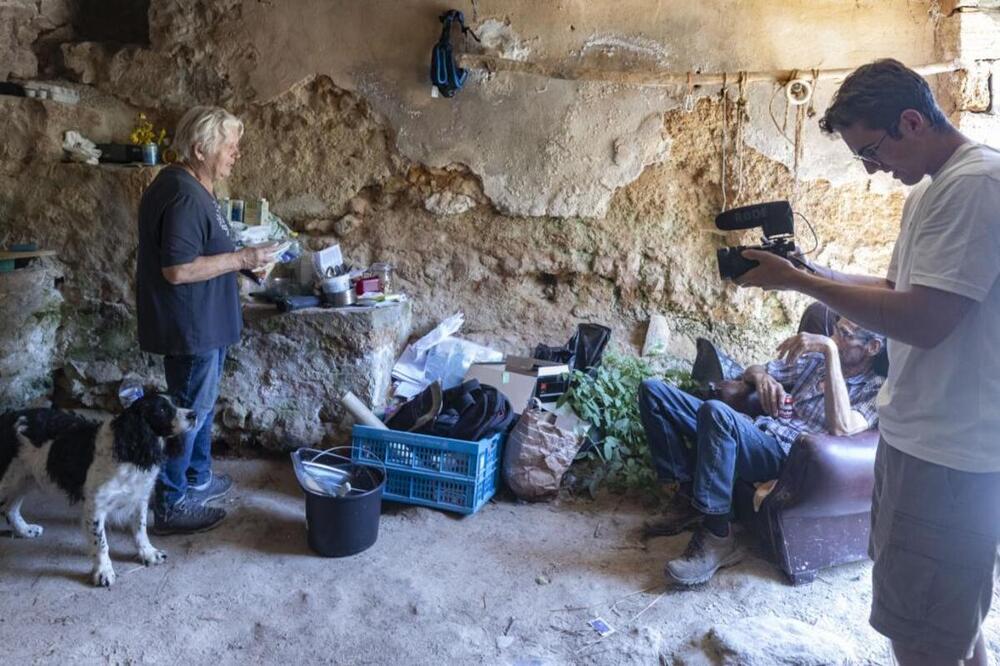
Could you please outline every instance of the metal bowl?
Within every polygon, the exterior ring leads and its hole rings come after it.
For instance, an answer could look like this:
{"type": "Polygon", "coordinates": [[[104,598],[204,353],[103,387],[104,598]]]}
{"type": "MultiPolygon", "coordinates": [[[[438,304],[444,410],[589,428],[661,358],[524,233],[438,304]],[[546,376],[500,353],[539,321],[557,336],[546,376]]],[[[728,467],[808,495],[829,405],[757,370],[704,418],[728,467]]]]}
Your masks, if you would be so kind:
{"type": "Polygon", "coordinates": [[[265,291],[268,297],[284,297],[293,295],[297,295],[297,284],[292,278],[286,277],[270,277],[266,284],[265,291]]]}

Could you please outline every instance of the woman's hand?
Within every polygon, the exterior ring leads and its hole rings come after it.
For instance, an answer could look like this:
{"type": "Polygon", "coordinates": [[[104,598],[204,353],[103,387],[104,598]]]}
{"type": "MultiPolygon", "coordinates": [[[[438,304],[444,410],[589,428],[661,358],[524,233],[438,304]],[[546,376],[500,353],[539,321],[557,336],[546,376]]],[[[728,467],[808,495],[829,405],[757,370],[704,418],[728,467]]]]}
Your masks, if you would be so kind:
{"type": "Polygon", "coordinates": [[[803,353],[812,352],[826,353],[835,344],[831,338],[823,335],[802,332],[783,341],[777,346],[778,358],[789,364],[795,363],[803,353]]]}
{"type": "Polygon", "coordinates": [[[263,268],[275,261],[275,253],[278,248],[279,244],[272,243],[267,245],[252,247],[246,247],[236,252],[237,257],[239,261],[239,270],[248,270],[255,271],[263,268]]]}
{"type": "Polygon", "coordinates": [[[765,373],[761,373],[757,378],[756,387],[761,406],[764,412],[773,417],[777,417],[784,400],[786,392],[781,384],[771,376],[765,373]]]}

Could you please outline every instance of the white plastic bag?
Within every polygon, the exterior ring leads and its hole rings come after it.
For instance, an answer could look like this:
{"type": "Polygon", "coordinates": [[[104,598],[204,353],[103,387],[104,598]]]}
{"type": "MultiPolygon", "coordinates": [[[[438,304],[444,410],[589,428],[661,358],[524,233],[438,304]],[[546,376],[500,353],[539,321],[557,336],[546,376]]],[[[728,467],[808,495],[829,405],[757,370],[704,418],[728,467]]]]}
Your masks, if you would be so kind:
{"type": "Polygon", "coordinates": [[[101,152],[93,142],[83,136],[78,132],[71,130],[65,132],[64,139],[62,147],[67,156],[73,161],[97,165],[101,152]]]}
{"type": "Polygon", "coordinates": [[[454,336],[464,322],[464,315],[459,311],[444,320],[430,332],[406,348],[393,368],[392,376],[398,383],[394,394],[407,398],[413,397],[434,381],[439,381],[444,389],[460,384],[470,365],[476,362],[498,362],[503,360],[502,352],[454,336]]]}

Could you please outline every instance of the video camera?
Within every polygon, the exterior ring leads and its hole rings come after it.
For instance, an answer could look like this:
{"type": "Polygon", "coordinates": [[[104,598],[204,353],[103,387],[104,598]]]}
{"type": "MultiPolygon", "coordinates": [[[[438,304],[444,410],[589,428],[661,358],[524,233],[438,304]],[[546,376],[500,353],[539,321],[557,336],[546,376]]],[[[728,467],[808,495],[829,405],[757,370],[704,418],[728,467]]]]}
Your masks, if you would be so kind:
{"type": "Polygon", "coordinates": [[[742,251],[750,249],[771,252],[786,259],[797,250],[794,241],[794,227],[793,214],[789,201],[775,201],[732,209],[719,214],[715,219],[715,224],[718,229],[728,231],[750,229],[759,227],[763,229],[764,236],[761,246],[738,246],[722,248],[717,251],[719,273],[722,279],[734,279],[760,264],[742,256],[742,251]]]}

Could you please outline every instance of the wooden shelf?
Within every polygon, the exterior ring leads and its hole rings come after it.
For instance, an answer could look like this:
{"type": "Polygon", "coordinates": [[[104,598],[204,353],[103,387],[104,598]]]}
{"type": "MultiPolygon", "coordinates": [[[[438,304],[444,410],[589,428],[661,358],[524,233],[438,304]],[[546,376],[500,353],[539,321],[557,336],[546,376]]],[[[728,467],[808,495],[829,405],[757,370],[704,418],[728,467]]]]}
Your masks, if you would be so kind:
{"type": "Polygon", "coordinates": [[[0,250],[0,260],[13,260],[33,258],[52,256],[57,255],[57,252],[52,250],[43,250],[16,252],[0,250]]]}

